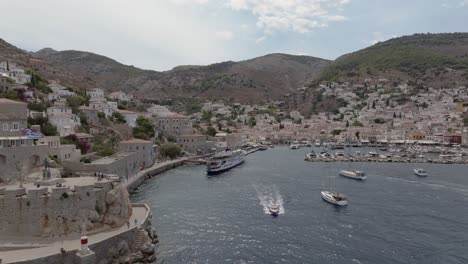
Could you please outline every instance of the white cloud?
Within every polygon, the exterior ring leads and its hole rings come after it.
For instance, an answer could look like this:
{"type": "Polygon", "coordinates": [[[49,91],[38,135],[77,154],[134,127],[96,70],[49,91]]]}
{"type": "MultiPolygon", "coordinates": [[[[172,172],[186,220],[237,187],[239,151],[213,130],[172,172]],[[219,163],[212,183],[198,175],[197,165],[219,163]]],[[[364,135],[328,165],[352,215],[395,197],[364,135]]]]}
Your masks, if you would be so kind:
{"type": "Polygon", "coordinates": [[[219,38],[223,40],[232,40],[234,37],[234,33],[228,30],[223,30],[215,32],[215,35],[219,38]]]}
{"type": "Polygon", "coordinates": [[[377,44],[377,43],[385,41],[390,39],[393,38],[398,37],[395,35],[391,35],[385,34],[381,32],[373,32],[372,35],[373,35],[371,40],[366,42],[372,45],[377,44]]]}
{"type": "Polygon", "coordinates": [[[349,0],[226,0],[228,7],[234,10],[246,10],[252,13],[257,19],[257,26],[267,34],[271,34],[277,31],[291,31],[301,33],[307,33],[316,28],[325,27],[330,22],[343,21],[348,19],[344,16],[332,13],[340,9],[351,1],[349,0]]]}
{"type": "Polygon", "coordinates": [[[267,37],[265,36],[263,36],[261,37],[257,39],[256,39],[255,43],[258,45],[265,41],[267,37]]]}

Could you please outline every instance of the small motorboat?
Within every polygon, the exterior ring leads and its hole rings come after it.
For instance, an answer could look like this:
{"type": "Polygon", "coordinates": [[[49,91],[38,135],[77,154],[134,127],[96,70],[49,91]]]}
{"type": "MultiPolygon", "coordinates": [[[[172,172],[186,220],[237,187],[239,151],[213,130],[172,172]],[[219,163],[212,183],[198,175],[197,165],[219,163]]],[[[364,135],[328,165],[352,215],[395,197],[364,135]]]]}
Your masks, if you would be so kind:
{"type": "Polygon", "coordinates": [[[323,199],[324,200],[332,204],[340,206],[344,206],[348,204],[348,202],[347,198],[344,194],[336,192],[328,191],[321,191],[321,195],[323,199]]]}
{"type": "Polygon", "coordinates": [[[428,174],[424,169],[420,168],[416,168],[415,170],[414,168],[414,173],[416,176],[423,177],[427,177],[428,175],[428,174]]]}
{"type": "Polygon", "coordinates": [[[367,178],[367,176],[365,174],[365,172],[357,170],[340,170],[339,175],[345,177],[360,180],[366,180],[367,178]]]}
{"type": "Polygon", "coordinates": [[[268,146],[264,145],[260,145],[258,149],[261,151],[264,151],[268,149],[268,146]]]}
{"type": "Polygon", "coordinates": [[[275,204],[274,204],[270,206],[269,207],[269,211],[271,215],[275,216],[275,217],[279,215],[280,209],[279,205],[275,204]]]}

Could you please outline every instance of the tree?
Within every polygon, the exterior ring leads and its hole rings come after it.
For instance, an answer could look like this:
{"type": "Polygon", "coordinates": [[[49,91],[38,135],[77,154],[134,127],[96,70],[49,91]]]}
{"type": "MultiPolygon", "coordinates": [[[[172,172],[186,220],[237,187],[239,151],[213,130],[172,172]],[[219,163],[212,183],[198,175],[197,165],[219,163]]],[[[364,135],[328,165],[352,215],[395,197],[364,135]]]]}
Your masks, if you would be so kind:
{"type": "Polygon", "coordinates": [[[123,115],[117,112],[113,112],[113,116],[116,123],[121,124],[125,124],[126,122],[126,120],[123,115]]]}
{"type": "Polygon", "coordinates": [[[256,121],[254,117],[250,117],[248,124],[250,127],[254,127],[256,125],[256,121]]]}
{"type": "Polygon", "coordinates": [[[401,111],[399,114],[399,117],[401,120],[402,116],[401,111]]]}
{"type": "Polygon", "coordinates": [[[360,137],[360,131],[356,131],[355,134],[356,137],[359,141],[360,137]]]}
{"type": "Polygon", "coordinates": [[[211,126],[209,126],[206,130],[206,134],[213,137],[215,136],[217,132],[216,129],[211,126]]]}
{"type": "Polygon", "coordinates": [[[394,111],[393,115],[393,118],[396,118],[396,113],[394,111]]]}
{"type": "Polygon", "coordinates": [[[103,112],[98,112],[97,116],[99,117],[97,118],[104,119],[105,117],[105,113],[103,112]]]}
{"type": "Polygon", "coordinates": [[[363,124],[357,120],[354,120],[352,124],[352,126],[363,127],[363,124]]]}
{"type": "Polygon", "coordinates": [[[375,103],[375,101],[373,101],[372,106],[373,110],[374,109],[376,108],[375,103]]]}
{"type": "Polygon", "coordinates": [[[386,106],[388,107],[390,103],[390,99],[388,97],[386,100],[386,106]]]}
{"type": "Polygon", "coordinates": [[[133,128],[133,134],[135,138],[139,138],[142,139],[147,140],[154,137],[155,135],[155,131],[153,123],[148,119],[142,116],[139,116],[136,121],[136,127],[133,128]]]}
{"type": "Polygon", "coordinates": [[[5,98],[12,100],[17,100],[19,99],[17,91],[13,90],[8,90],[5,94],[5,98]]]}
{"type": "Polygon", "coordinates": [[[46,111],[49,106],[50,105],[46,102],[32,101],[34,102],[32,102],[28,104],[28,108],[29,110],[34,111],[41,112],[46,111]]]}
{"type": "Polygon", "coordinates": [[[349,121],[347,119],[346,124],[347,129],[349,126],[349,121]]]}
{"type": "Polygon", "coordinates": [[[166,137],[168,142],[172,142],[175,143],[176,141],[176,137],[172,135],[169,135],[166,137]]]}
{"type": "Polygon", "coordinates": [[[78,108],[83,105],[85,105],[88,101],[89,100],[85,97],[78,95],[74,96],[71,96],[67,97],[67,104],[72,108],[72,112],[74,113],[78,113],[79,112],[78,108]]]}
{"type": "Polygon", "coordinates": [[[56,136],[58,135],[58,131],[57,131],[56,127],[48,122],[45,122],[41,127],[41,132],[46,136],[56,136]]]}
{"type": "Polygon", "coordinates": [[[171,143],[165,143],[167,144],[163,144],[160,149],[160,152],[163,157],[167,157],[171,159],[172,159],[176,158],[181,155],[182,151],[182,150],[177,144],[171,143]]]}

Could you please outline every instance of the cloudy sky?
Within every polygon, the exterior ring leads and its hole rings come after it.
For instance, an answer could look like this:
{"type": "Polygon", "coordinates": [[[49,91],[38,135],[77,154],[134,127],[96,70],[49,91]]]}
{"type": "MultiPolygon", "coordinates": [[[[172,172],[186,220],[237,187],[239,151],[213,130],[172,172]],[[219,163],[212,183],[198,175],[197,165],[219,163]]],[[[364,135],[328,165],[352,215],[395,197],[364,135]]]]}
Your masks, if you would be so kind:
{"type": "Polygon", "coordinates": [[[314,56],[330,59],[392,37],[424,32],[466,32],[468,23],[468,0],[256,0],[39,0],[0,0],[0,7],[7,8],[8,12],[1,12],[0,37],[21,48],[33,51],[46,47],[62,50],[71,49],[89,51],[107,56],[129,65],[156,70],[168,70],[177,65],[195,64],[200,65],[229,60],[237,61],[276,52],[314,56]]]}

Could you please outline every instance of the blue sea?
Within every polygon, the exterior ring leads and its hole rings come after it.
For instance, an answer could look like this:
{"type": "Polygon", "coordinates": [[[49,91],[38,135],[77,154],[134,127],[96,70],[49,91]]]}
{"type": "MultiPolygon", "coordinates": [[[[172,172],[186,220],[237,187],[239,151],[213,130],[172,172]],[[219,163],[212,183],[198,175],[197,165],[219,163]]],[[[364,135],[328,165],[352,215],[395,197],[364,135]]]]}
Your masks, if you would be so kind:
{"type": "Polygon", "coordinates": [[[311,148],[292,150],[286,147],[278,147],[247,156],[244,164],[216,177],[207,177],[204,166],[184,166],[164,173],[148,181],[132,197],[133,201],[148,203],[153,211],[153,221],[160,238],[158,264],[193,263],[219,264],[224,263],[358,263],[380,264],[389,263],[413,263],[430,264],[468,263],[468,165],[376,163],[352,163],[352,168],[363,170],[368,174],[368,180],[363,182],[337,176],[339,169],[351,166],[345,163],[309,163],[304,161],[304,156],[311,148]],[[347,207],[336,207],[323,201],[319,191],[331,188],[343,193],[350,199],[347,207]],[[268,205],[275,201],[281,204],[281,214],[275,218],[268,214],[268,205]],[[415,167],[425,168],[430,175],[426,178],[419,178],[412,173],[415,167]]]}

